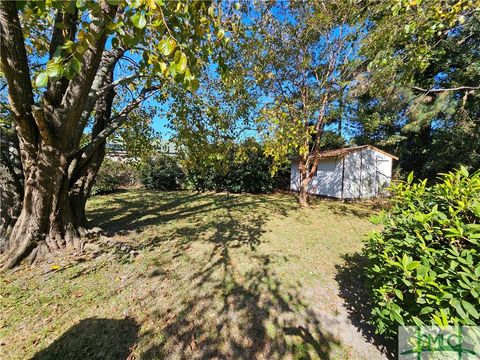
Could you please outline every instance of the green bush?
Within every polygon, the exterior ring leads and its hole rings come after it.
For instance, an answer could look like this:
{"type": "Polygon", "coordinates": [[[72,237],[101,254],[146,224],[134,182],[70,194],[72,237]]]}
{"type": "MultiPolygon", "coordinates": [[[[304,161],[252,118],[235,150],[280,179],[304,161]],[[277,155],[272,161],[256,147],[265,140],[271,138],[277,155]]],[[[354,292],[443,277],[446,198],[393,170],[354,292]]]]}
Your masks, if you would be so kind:
{"type": "Polygon", "coordinates": [[[179,188],[184,175],[175,158],[165,155],[159,155],[154,158],[148,159],[141,165],[140,174],[141,181],[145,188],[157,190],[175,190],[179,188]]]}
{"type": "Polygon", "coordinates": [[[426,181],[413,182],[413,174],[409,175],[407,181],[400,183],[392,188],[392,208],[378,218],[384,226],[382,232],[372,232],[366,245],[365,252],[369,260],[367,271],[372,290],[373,309],[372,320],[378,332],[391,338],[395,337],[398,325],[433,325],[444,326],[449,324],[472,325],[479,323],[480,296],[480,171],[469,176],[468,171],[463,167],[457,171],[440,175],[438,183],[427,188],[426,181]]]}
{"type": "Polygon", "coordinates": [[[106,158],[103,162],[100,168],[91,191],[91,195],[107,194],[115,191],[122,187],[135,185],[138,181],[138,176],[134,165],[132,164],[116,161],[106,158]]]}
{"type": "Polygon", "coordinates": [[[201,166],[201,161],[189,161],[185,168],[187,169],[186,180],[187,184],[200,191],[208,190],[221,191],[226,191],[234,193],[269,193],[277,189],[288,189],[290,182],[290,172],[282,169],[272,177],[271,174],[272,159],[264,154],[262,147],[257,142],[249,141],[251,142],[241,144],[231,149],[214,162],[210,162],[204,166],[201,166]]]}

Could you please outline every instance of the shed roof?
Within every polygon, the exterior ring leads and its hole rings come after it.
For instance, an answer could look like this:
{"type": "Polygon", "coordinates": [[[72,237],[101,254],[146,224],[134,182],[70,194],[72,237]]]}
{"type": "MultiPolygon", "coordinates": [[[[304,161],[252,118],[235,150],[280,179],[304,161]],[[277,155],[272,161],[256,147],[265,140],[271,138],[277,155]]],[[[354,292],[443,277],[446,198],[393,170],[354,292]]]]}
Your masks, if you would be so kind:
{"type": "Polygon", "coordinates": [[[320,159],[335,158],[341,158],[351,153],[353,153],[361,150],[367,148],[369,148],[376,151],[381,153],[395,160],[398,160],[398,157],[386,152],[371,145],[361,145],[363,146],[358,146],[338,149],[326,150],[322,151],[318,154],[320,159]]]}

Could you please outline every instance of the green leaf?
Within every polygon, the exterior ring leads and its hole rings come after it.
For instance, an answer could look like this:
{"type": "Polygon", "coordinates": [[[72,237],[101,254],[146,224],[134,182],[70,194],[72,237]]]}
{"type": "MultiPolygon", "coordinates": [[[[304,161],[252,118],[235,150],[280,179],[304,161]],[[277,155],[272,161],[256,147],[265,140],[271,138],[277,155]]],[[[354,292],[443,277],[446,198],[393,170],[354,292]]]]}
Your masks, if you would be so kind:
{"type": "Polygon", "coordinates": [[[393,317],[396,321],[402,325],[404,325],[405,324],[403,319],[399,312],[397,310],[393,309],[391,309],[391,313],[393,317]]]}
{"type": "Polygon", "coordinates": [[[135,13],[131,18],[132,21],[135,27],[142,29],[146,26],[146,18],[144,14],[142,13],[135,13]]]}
{"type": "Polygon", "coordinates": [[[177,71],[175,62],[171,61],[173,62],[170,62],[169,66],[169,70],[172,77],[175,78],[176,74],[177,76],[177,71]]]}
{"type": "Polygon", "coordinates": [[[414,174],[412,173],[414,172],[410,172],[407,178],[407,183],[410,184],[412,183],[414,174]]]}
{"type": "Polygon", "coordinates": [[[428,314],[429,313],[433,311],[434,309],[431,307],[426,306],[428,307],[423,307],[421,311],[420,310],[420,315],[428,314]]]}
{"type": "Polygon", "coordinates": [[[462,300],[462,305],[465,310],[476,319],[480,318],[479,317],[479,315],[477,311],[473,305],[467,301],[466,300],[462,300]]]}
{"type": "Polygon", "coordinates": [[[194,79],[190,81],[190,85],[191,91],[196,92],[198,89],[200,85],[200,83],[198,79],[194,79]]]}
{"type": "Polygon", "coordinates": [[[168,65],[166,63],[162,62],[161,63],[160,61],[159,66],[163,75],[165,75],[168,69],[168,65]]]}
{"type": "Polygon", "coordinates": [[[421,326],[425,325],[424,324],[418,317],[414,316],[413,315],[412,319],[415,324],[420,327],[421,326]]]}
{"type": "Polygon", "coordinates": [[[78,59],[74,58],[71,62],[72,65],[71,65],[73,69],[76,73],[80,73],[81,69],[81,63],[78,59]]]}
{"type": "Polygon", "coordinates": [[[475,269],[475,275],[478,277],[480,277],[480,265],[478,265],[475,269]]]}
{"type": "Polygon", "coordinates": [[[455,311],[456,309],[458,316],[459,314],[461,318],[464,319],[468,318],[467,314],[465,312],[462,307],[461,308],[460,302],[457,301],[454,305],[455,311]]]}
{"type": "Polygon", "coordinates": [[[442,318],[441,318],[437,315],[436,314],[432,314],[433,319],[435,323],[443,329],[445,325],[444,324],[442,318]]]}
{"type": "Polygon", "coordinates": [[[35,81],[35,85],[38,89],[39,88],[46,86],[48,82],[49,78],[48,74],[45,72],[39,73],[35,81]]]}
{"type": "Polygon", "coordinates": [[[61,77],[61,76],[63,72],[63,67],[62,63],[53,61],[50,61],[47,63],[46,70],[47,73],[50,78],[56,78],[61,77]]]}
{"type": "Polygon", "coordinates": [[[179,62],[181,58],[182,52],[180,50],[176,50],[178,51],[175,51],[174,58],[174,62],[179,63],[179,62]]]}
{"type": "Polygon", "coordinates": [[[419,267],[422,264],[418,261],[411,261],[407,266],[407,270],[412,270],[419,267]]]}
{"type": "Polygon", "coordinates": [[[167,56],[169,56],[174,50],[176,46],[176,43],[174,39],[168,38],[170,39],[165,39],[159,42],[158,48],[162,55],[167,56]]]}
{"type": "Polygon", "coordinates": [[[399,299],[403,300],[403,294],[399,289],[395,289],[394,291],[396,295],[399,299]]]}
{"type": "Polygon", "coordinates": [[[469,175],[469,173],[466,167],[462,165],[459,170],[460,174],[463,176],[467,178],[469,175]]]}
{"type": "Polygon", "coordinates": [[[410,261],[407,255],[405,254],[404,253],[402,260],[402,268],[405,270],[407,270],[407,267],[410,261]]]}
{"type": "Polygon", "coordinates": [[[183,53],[181,53],[179,61],[177,63],[177,67],[176,65],[177,72],[181,74],[185,72],[187,68],[187,63],[188,61],[186,55],[183,53]]]}

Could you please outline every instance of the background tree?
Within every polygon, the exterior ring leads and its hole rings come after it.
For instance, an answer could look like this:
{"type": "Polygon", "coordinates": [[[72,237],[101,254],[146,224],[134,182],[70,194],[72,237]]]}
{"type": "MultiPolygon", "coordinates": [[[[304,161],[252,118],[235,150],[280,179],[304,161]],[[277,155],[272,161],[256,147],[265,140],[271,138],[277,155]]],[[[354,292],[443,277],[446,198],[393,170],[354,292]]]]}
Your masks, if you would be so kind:
{"type": "Polygon", "coordinates": [[[169,103],[169,125],[174,135],[172,139],[176,145],[178,153],[178,159],[186,174],[187,182],[199,191],[209,190],[227,190],[214,184],[215,172],[219,178],[226,178],[228,173],[232,171],[232,162],[236,156],[238,145],[250,136],[256,136],[256,129],[253,121],[257,103],[246,88],[248,82],[241,76],[230,65],[226,65],[235,54],[234,48],[229,48],[232,52],[223,54],[221,66],[217,68],[211,68],[202,75],[200,88],[194,93],[190,93],[177,86],[171,92],[172,96],[169,103]]]}
{"type": "Polygon", "coordinates": [[[385,1],[381,2],[365,1],[363,22],[368,25],[366,35],[361,44],[360,60],[362,75],[356,79],[356,86],[350,97],[350,108],[358,128],[356,142],[374,142],[400,155],[400,168],[405,172],[414,171],[418,176],[434,178],[438,172],[445,172],[463,163],[469,168],[476,169],[480,166],[479,103],[480,65],[478,54],[480,44],[479,1],[463,1],[443,2],[431,1],[385,1]]]}
{"type": "Polygon", "coordinates": [[[249,11],[248,15],[251,19],[251,26],[242,42],[241,49],[244,59],[239,66],[243,66],[245,73],[255,79],[257,88],[261,95],[259,100],[262,110],[259,120],[259,129],[265,141],[266,153],[274,158],[276,163],[283,163],[291,155],[298,158],[301,181],[299,199],[301,205],[306,205],[309,185],[316,172],[323,133],[327,124],[338,123],[341,119],[342,101],[350,73],[347,64],[355,53],[354,44],[356,32],[352,25],[350,15],[355,13],[348,2],[293,1],[288,3],[268,4],[249,11]]]}
{"type": "Polygon", "coordinates": [[[85,202],[105,153],[105,141],[127,118],[129,113],[149,97],[161,95],[164,84],[174,79],[193,91],[199,86],[194,74],[200,71],[204,64],[203,59],[213,55],[211,45],[225,42],[224,30],[220,27],[219,12],[211,2],[201,1],[186,2],[142,1],[101,1],[97,2],[90,1],[26,2],[2,1],[0,5],[0,38],[1,70],[8,85],[8,97],[16,128],[23,167],[24,185],[23,208],[10,237],[3,245],[4,253],[0,261],[4,267],[12,267],[28,256],[32,259],[50,252],[65,248],[82,249],[81,235],[86,234],[85,202]],[[113,100],[121,86],[128,86],[130,95],[117,102],[113,100]],[[91,129],[89,143],[81,146],[81,139],[85,129],[91,129]]]}
{"type": "Polygon", "coordinates": [[[139,108],[132,111],[124,123],[107,141],[107,151],[115,152],[120,150],[124,155],[127,162],[138,163],[153,156],[159,149],[161,139],[161,135],[152,126],[156,110],[152,109],[148,110],[144,108],[139,108]]]}

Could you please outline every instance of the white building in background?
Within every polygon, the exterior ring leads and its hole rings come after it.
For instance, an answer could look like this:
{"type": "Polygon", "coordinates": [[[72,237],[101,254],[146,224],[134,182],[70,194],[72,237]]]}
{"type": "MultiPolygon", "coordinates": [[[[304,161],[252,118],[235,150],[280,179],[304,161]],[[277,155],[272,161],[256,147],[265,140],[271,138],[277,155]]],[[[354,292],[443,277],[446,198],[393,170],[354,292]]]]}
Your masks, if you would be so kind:
{"type": "MultiPolygon", "coordinates": [[[[391,181],[393,160],[398,160],[398,157],[385,152],[371,145],[363,145],[354,147],[322,151],[316,173],[309,186],[309,193],[318,195],[344,199],[352,199],[376,197],[385,193],[385,188],[389,186],[391,181]]],[[[298,163],[298,159],[292,161],[290,187],[291,190],[298,191],[300,187],[300,176],[298,163]]]]}
{"type": "MultiPolygon", "coordinates": [[[[123,162],[127,160],[139,161],[141,159],[129,157],[124,147],[119,143],[108,143],[106,149],[106,158],[114,161],[123,162]]],[[[176,145],[173,141],[158,139],[154,139],[153,145],[154,145],[157,154],[162,154],[175,157],[179,153],[176,145]]]]}

